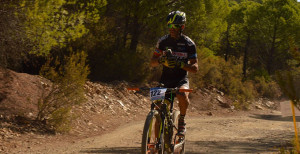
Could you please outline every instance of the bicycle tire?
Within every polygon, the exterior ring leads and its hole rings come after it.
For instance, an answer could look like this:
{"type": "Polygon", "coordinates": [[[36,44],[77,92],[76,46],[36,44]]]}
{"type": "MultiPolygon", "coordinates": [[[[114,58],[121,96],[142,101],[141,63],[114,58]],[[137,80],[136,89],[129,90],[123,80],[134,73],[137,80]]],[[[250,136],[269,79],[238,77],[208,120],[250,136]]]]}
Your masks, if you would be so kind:
{"type": "MultiPolygon", "coordinates": [[[[155,127],[155,120],[158,120],[160,126],[161,120],[161,119],[160,115],[157,110],[153,110],[151,111],[150,111],[146,118],[143,131],[142,140],[141,150],[142,154],[150,154],[154,153],[163,154],[164,152],[164,141],[162,141],[161,146],[161,148],[158,152],[155,148],[155,144],[156,144],[158,139],[156,138],[155,137],[155,130],[159,132],[157,133],[160,133],[158,127],[158,131],[155,127]],[[154,127],[154,131],[153,129],[154,127]]],[[[164,139],[163,133],[161,137],[163,139],[164,139]]]]}
{"type": "MultiPolygon", "coordinates": [[[[178,121],[180,114],[180,112],[176,110],[175,110],[172,115],[172,119],[175,126],[177,127],[178,125],[178,121]]],[[[174,149],[174,153],[183,154],[185,153],[185,140],[180,150],[179,151],[175,151],[178,149],[174,149]]],[[[172,141],[173,139],[173,144],[175,144],[174,141],[175,136],[177,132],[175,131],[177,131],[174,127],[173,129],[173,136],[172,141]]]]}

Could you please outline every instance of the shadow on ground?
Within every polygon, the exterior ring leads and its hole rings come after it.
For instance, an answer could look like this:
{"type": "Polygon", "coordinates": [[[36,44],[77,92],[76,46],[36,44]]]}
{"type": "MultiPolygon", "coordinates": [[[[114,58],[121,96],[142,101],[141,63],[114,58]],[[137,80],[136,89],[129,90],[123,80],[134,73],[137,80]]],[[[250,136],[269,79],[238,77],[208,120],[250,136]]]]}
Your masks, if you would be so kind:
{"type": "MultiPolygon", "coordinates": [[[[288,140],[283,141],[279,142],[265,138],[263,139],[259,139],[247,141],[187,141],[186,148],[186,154],[195,154],[218,153],[224,153],[228,154],[237,153],[241,154],[244,153],[256,153],[269,152],[274,153],[279,152],[279,148],[281,147],[285,147],[287,149],[292,146],[289,142],[288,140]]],[[[102,154],[139,154],[140,152],[140,147],[115,147],[113,148],[92,148],[86,149],[81,151],[81,153],[102,154]]]]}
{"type": "Polygon", "coordinates": [[[291,145],[285,141],[281,143],[275,142],[277,141],[272,141],[266,142],[262,140],[257,140],[253,142],[251,141],[247,142],[237,141],[217,141],[219,142],[213,141],[196,141],[194,142],[190,141],[187,143],[186,150],[186,154],[194,154],[215,153],[224,153],[228,154],[237,153],[241,154],[244,153],[256,153],[269,152],[274,153],[279,152],[279,148],[282,147],[291,147],[291,145]]]}
{"type": "Polygon", "coordinates": [[[93,148],[82,150],[81,153],[85,153],[98,154],[103,154],[107,153],[112,154],[121,154],[119,153],[126,154],[140,154],[140,148],[138,147],[115,147],[113,148],[93,148]]]}
{"type": "MultiPolygon", "coordinates": [[[[282,115],[265,115],[255,114],[251,116],[249,116],[249,117],[257,119],[269,120],[276,121],[282,121],[293,122],[293,118],[292,116],[284,117],[280,116],[282,115]]],[[[296,116],[296,121],[300,121],[300,116],[296,116]]]]}

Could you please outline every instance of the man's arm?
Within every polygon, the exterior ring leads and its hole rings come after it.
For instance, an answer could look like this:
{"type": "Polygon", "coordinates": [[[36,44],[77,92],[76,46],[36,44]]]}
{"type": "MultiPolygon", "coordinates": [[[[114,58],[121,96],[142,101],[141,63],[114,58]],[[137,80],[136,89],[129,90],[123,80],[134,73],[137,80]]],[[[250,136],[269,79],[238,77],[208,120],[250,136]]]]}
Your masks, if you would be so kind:
{"type": "Polygon", "coordinates": [[[198,70],[198,62],[197,58],[195,59],[191,59],[189,60],[190,64],[185,64],[183,68],[181,68],[189,72],[196,73],[198,70]]]}

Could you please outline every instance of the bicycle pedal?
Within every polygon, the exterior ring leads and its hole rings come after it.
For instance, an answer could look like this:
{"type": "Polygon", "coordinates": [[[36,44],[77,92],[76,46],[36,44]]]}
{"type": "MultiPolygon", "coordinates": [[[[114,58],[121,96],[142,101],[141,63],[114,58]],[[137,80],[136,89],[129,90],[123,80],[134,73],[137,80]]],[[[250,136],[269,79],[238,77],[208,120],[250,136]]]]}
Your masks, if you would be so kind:
{"type": "Polygon", "coordinates": [[[178,136],[180,138],[184,138],[185,136],[185,134],[181,134],[177,133],[176,136],[178,136]]]}

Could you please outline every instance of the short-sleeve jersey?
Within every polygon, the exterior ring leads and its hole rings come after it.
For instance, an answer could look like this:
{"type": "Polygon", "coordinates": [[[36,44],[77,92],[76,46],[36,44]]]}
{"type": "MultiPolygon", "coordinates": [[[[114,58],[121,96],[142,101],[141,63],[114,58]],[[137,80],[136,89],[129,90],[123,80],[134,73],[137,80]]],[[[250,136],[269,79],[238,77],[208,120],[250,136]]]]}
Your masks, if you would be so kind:
{"type": "MultiPolygon", "coordinates": [[[[187,64],[189,59],[195,59],[197,58],[196,49],[195,43],[188,37],[187,36],[182,34],[178,40],[173,39],[169,34],[160,38],[157,43],[156,48],[154,55],[159,56],[161,56],[166,49],[171,49],[172,51],[173,56],[175,56],[182,61],[187,64]]],[[[166,84],[179,82],[183,80],[187,80],[188,71],[187,73],[187,71],[180,68],[170,68],[163,66],[163,70],[160,82],[166,84]]]]}

